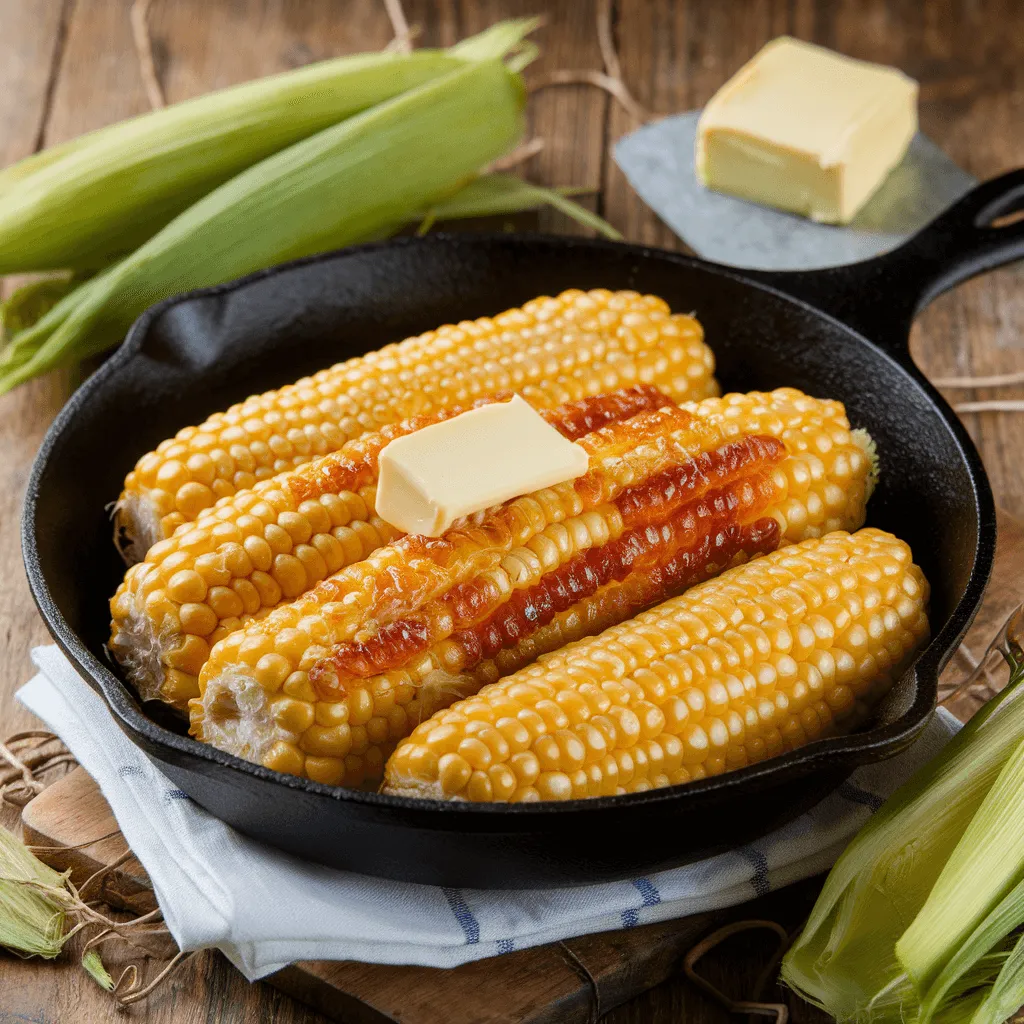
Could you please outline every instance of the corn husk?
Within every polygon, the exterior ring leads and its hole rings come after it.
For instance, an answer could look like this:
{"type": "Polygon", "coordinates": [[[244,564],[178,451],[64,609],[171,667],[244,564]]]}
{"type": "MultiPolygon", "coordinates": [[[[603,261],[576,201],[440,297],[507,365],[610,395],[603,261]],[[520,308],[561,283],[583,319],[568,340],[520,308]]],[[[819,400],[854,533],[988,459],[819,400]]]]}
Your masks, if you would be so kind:
{"type": "Polygon", "coordinates": [[[0,274],[75,267],[96,268],[136,248],[197,200],[252,165],[347,118],[464,67],[466,63],[494,59],[513,49],[536,24],[536,18],[501,23],[449,50],[417,50],[410,54],[372,53],[334,59],[223,90],[112,125],[36,155],[0,173],[0,274]]]}
{"type": "Polygon", "coordinates": [[[464,219],[518,213],[547,205],[559,210],[581,225],[592,229],[607,238],[621,239],[621,234],[601,217],[572,200],[573,189],[552,189],[530,183],[511,175],[492,173],[473,180],[451,197],[436,204],[416,217],[421,233],[437,221],[464,219]]]}
{"type": "Polygon", "coordinates": [[[106,969],[97,950],[93,948],[86,951],[81,960],[82,967],[100,987],[107,991],[111,991],[115,986],[114,980],[106,969]]]}
{"type": "MultiPolygon", "coordinates": [[[[443,225],[447,221],[517,214],[546,205],[555,208],[581,225],[592,229],[607,238],[619,240],[622,236],[613,227],[593,212],[573,201],[572,196],[588,190],[581,188],[569,187],[549,188],[526,182],[511,175],[492,173],[475,178],[453,196],[412,217],[422,235],[435,224],[443,225]]],[[[89,277],[85,274],[65,274],[22,285],[0,307],[0,341],[6,343],[35,324],[59,302],[89,277]]]]}
{"type": "MultiPolygon", "coordinates": [[[[986,925],[991,931],[993,914],[1003,908],[996,916],[1004,930],[994,929],[992,939],[1001,939],[1024,918],[1024,887],[1019,893],[1014,889],[1024,873],[1024,743],[1020,743],[1008,758],[930,890],[924,904],[895,945],[896,956],[918,990],[927,993],[950,959],[958,953],[976,930],[986,925]]],[[[982,952],[987,952],[992,943],[987,940],[982,952]]]]}
{"type": "Polygon", "coordinates": [[[62,874],[42,863],[7,829],[0,827],[0,946],[25,956],[36,955],[46,958],[56,957],[63,947],[66,928],[67,873],[62,874]]]}
{"type": "Polygon", "coordinates": [[[971,1024],[1001,1024],[1018,1011],[1024,1003],[1024,936],[1020,936],[1003,964],[994,984],[984,994],[984,998],[970,1018],[971,1024]]]}
{"type": "MultiPolygon", "coordinates": [[[[929,992],[908,972],[897,953],[897,944],[924,908],[939,879],[990,794],[1003,799],[1007,790],[994,788],[1006,765],[1018,752],[1024,732],[1024,665],[1015,649],[1010,684],[955,736],[942,753],[897,791],[859,833],[834,866],[804,929],[782,962],[782,980],[805,998],[843,1022],[911,1022],[925,1014],[941,1024],[970,1020],[1006,960],[1006,949],[996,941],[994,949],[980,937],[960,962],[954,962],[958,949],[971,943],[971,936],[949,936],[946,950],[933,961],[953,965],[947,974],[937,973],[946,989],[923,1007],[929,992]]],[[[970,929],[985,926],[992,901],[987,899],[980,910],[969,899],[961,908],[970,929]]],[[[990,938],[1006,926],[989,921],[990,938]]],[[[1020,906],[1013,910],[1018,925],[1024,921],[1020,906]]],[[[970,856],[965,846],[957,858],[970,856]]]]}
{"type": "MultiPolygon", "coordinates": [[[[70,871],[60,873],[42,862],[11,832],[0,826],[0,946],[22,957],[38,956],[48,959],[58,957],[68,939],[82,926],[69,927],[71,917],[92,918],[102,923],[106,930],[116,926],[84,904],[69,881],[70,871]]],[[[96,948],[87,948],[80,965],[102,988],[110,992],[115,986],[96,948]]]]}
{"type": "Polygon", "coordinates": [[[520,77],[497,59],[469,64],[293,145],[243,172],[189,208],[130,256],[78,287],[7,348],[0,374],[0,393],[69,358],[80,359],[118,343],[133,320],[148,306],[178,292],[220,283],[289,259],[389,235],[416,213],[454,194],[485,165],[509,149],[523,133],[525,93],[520,77]]]}
{"type": "MultiPolygon", "coordinates": [[[[958,991],[971,984],[972,975],[976,974],[978,963],[986,963],[990,977],[1004,967],[1010,949],[1014,944],[1011,935],[1021,921],[1021,908],[1024,904],[1024,882],[1020,882],[1002,899],[958,946],[952,956],[947,960],[936,978],[920,998],[919,1024],[925,1024],[936,1019],[947,1005],[956,997],[958,991]]],[[[909,973],[906,982],[911,985],[909,973]]]]}
{"type": "Polygon", "coordinates": [[[88,278],[88,274],[64,273],[49,276],[23,284],[14,291],[0,306],[0,340],[6,342],[35,324],[59,302],[76,289],[88,278]]]}

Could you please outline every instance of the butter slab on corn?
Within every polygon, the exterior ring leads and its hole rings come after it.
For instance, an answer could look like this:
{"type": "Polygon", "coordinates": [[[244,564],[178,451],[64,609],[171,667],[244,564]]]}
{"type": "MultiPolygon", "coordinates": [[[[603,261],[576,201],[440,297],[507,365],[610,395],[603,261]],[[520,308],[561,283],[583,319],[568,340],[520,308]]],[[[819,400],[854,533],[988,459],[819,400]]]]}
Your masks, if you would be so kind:
{"type": "Polygon", "coordinates": [[[517,497],[585,474],[589,459],[583,448],[565,438],[517,394],[511,401],[482,407],[391,441],[380,453],[376,511],[384,521],[405,532],[439,537],[459,518],[517,497]]]}
{"type": "Polygon", "coordinates": [[[698,178],[709,188],[829,223],[848,223],[892,170],[901,161],[917,129],[917,83],[898,70],[846,57],[821,47],[784,36],[770,42],[717,92],[702,112],[698,127],[696,166],[698,178]]]}

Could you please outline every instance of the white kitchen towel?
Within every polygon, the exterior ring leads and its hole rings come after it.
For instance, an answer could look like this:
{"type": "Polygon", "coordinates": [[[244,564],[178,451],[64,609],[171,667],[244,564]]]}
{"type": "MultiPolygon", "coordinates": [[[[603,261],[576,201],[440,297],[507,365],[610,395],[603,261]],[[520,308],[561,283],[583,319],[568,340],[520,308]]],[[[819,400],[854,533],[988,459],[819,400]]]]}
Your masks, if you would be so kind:
{"type": "Polygon", "coordinates": [[[946,712],[934,717],[919,740],[904,755],[858,771],[829,798],[788,825],[749,846],[695,864],[627,880],[584,887],[529,891],[445,888],[388,881],[307,863],[247,838],[208,814],[175,787],[117,727],[103,702],[54,646],[32,651],[38,674],[19,691],[18,698],[57,733],[101,788],[129,845],[151,878],[168,927],[182,950],[217,947],[252,981],[297,960],[326,959],[446,967],[578,935],[633,926],[735,905],[826,869],[884,798],[946,743],[959,726],[946,712]]]}

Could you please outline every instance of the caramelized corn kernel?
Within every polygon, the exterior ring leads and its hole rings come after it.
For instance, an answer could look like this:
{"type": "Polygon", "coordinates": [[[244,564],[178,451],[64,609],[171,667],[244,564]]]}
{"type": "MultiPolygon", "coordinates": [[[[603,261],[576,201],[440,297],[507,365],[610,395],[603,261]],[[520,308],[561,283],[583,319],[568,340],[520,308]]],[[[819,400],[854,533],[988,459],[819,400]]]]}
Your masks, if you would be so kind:
{"type": "Polygon", "coordinates": [[[736,769],[855,725],[856,692],[878,701],[925,638],[927,586],[905,543],[874,528],[852,534],[837,532],[778,551],[738,567],[596,637],[575,643],[435,714],[400,744],[386,765],[384,792],[473,800],[563,800],[614,792],[639,792],[736,769]],[[489,746],[485,765],[479,737],[503,720],[536,689],[552,694],[533,704],[541,714],[529,749],[504,756],[489,746]],[[873,569],[913,583],[918,613],[908,625],[892,605],[871,601],[877,613],[865,608],[873,569]],[[594,664],[622,680],[627,703],[614,714],[581,715],[594,664]],[[465,770],[425,771],[422,752],[440,746],[457,750],[465,770]],[[749,688],[737,675],[719,675],[731,646],[738,665],[754,654],[749,688]],[[699,653],[706,673],[685,677],[669,664],[699,653]],[[776,699],[752,707],[746,695],[760,675],[776,699]],[[825,601],[836,578],[856,612],[825,601]],[[750,651],[740,629],[757,625],[768,643],[750,651]],[[831,617],[850,621],[841,631],[824,629],[820,620],[832,608],[831,617]],[[572,728],[561,725],[552,707],[572,712],[572,728]],[[506,765],[517,781],[512,792],[497,769],[506,765]],[[806,597],[818,598],[822,611],[808,616],[806,597]],[[709,624],[695,644],[691,627],[699,620],[709,624]],[[690,710],[707,706],[708,711],[698,724],[690,710]],[[708,659],[712,641],[720,655],[708,659]],[[477,779],[486,767],[488,785],[477,779]],[[644,695],[658,691],[657,704],[644,695]]]}

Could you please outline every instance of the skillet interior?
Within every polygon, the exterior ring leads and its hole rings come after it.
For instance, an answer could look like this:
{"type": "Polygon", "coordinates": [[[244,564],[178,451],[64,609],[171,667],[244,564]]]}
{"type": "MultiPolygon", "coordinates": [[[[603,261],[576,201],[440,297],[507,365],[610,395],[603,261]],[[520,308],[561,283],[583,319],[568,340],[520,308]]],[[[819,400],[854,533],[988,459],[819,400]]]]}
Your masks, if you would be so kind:
{"type": "Polygon", "coordinates": [[[25,553],[32,590],[58,642],[107,698],[121,726],[198,802],[245,832],[315,860],[412,881],[492,887],[587,882],[684,862],[741,843],[792,817],[836,785],[856,764],[892,755],[921,729],[933,704],[938,669],[975,612],[991,561],[995,533],[991,497],[975,456],[915,372],[830,318],[733,273],[677,255],[621,245],[571,239],[465,236],[402,241],[315,259],[163,304],[141,318],[123,349],[78,391],[52,428],[38,459],[26,502],[25,553]],[[105,656],[109,619],[106,602],[122,575],[105,509],[138,456],[181,427],[246,396],[440,323],[491,314],[542,293],[601,286],[655,292],[680,311],[696,311],[718,360],[720,381],[730,391],[789,385],[846,402],[852,423],[866,427],[878,443],[884,474],[869,509],[869,521],[908,540],[933,586],[931,617],[934,640],[913,670],[895,687],[874,728],[858,736],[823,740],[777,760],[713,780],[653,793],[551,806],[442,805],[355,793],[280,776],[170,733],[142,715],[105,656]]]}

